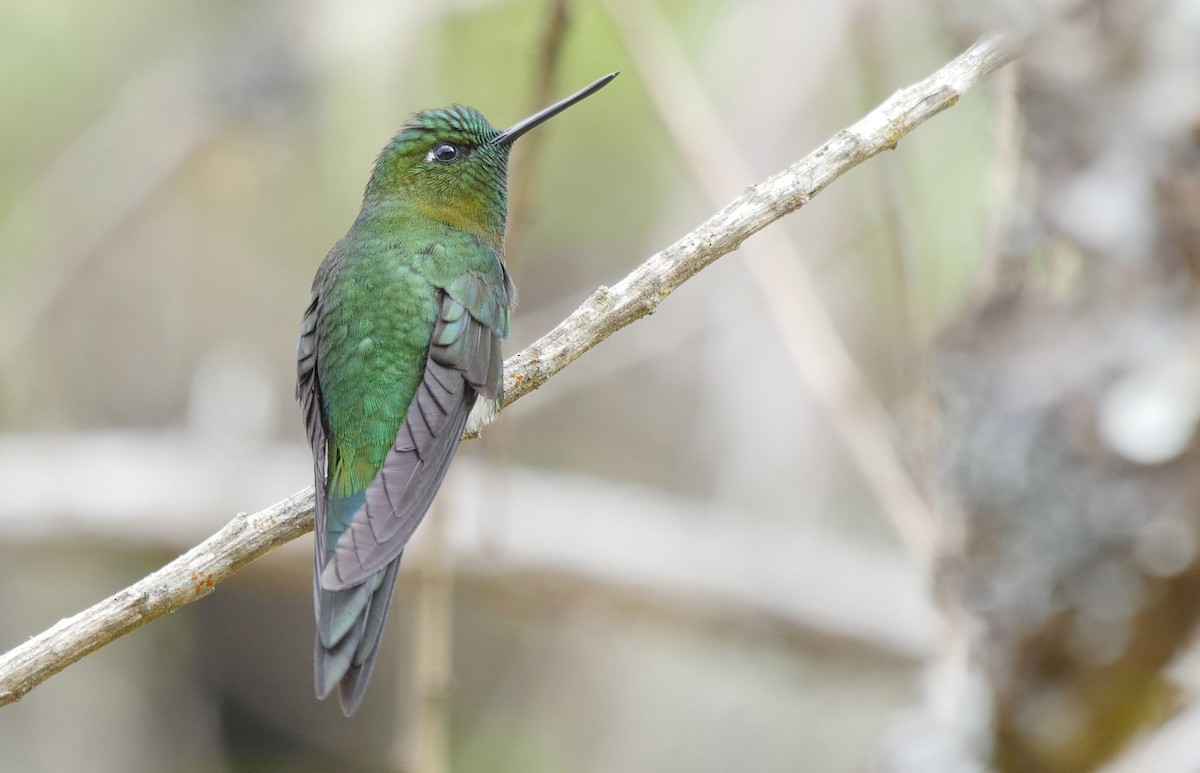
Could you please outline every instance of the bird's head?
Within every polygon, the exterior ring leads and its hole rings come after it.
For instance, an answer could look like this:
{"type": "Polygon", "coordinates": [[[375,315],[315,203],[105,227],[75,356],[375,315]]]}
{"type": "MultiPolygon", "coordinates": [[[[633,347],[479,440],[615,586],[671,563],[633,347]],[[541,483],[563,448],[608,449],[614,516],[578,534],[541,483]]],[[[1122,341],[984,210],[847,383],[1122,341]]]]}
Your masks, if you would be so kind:
{"type": "Polygon", "coordinates": [[[388,208],[398,206],[478,236],[498,247],[503,239],[507,205],[506,184],[508,160],[513,141],[531,129],[603,87],[618,74],[613,72],[573,95],[543,110],[502,132],[498,131],[475,109],[459,105],[422,111],[412,117],[381,152],[366,190],[364,208],[388,208]]]}

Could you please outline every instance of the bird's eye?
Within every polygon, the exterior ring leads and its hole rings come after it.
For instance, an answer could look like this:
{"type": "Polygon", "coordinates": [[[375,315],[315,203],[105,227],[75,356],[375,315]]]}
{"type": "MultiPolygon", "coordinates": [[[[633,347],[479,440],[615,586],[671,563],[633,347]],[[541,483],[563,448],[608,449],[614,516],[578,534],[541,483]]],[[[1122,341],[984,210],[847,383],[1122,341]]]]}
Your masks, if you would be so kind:
{"type": "Polygon", "coordinates": [[[442,163],[449,163],[455,160],[459,155],[459,150],[454,144],[442,142],[435,146],[430,152],[427,158],[442,163]]]}

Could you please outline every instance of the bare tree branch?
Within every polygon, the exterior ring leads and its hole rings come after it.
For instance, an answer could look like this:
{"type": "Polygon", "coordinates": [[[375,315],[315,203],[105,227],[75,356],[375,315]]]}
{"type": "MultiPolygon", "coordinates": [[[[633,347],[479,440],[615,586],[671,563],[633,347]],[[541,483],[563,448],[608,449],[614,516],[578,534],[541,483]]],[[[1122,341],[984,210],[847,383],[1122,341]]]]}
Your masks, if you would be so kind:
{"type": "Polygon", "coordinates": [[[685,236],[653,256],[612,287],[602,287],[553,330],[506,362],[505,387],[507,404],[540,387],[550,377],[616,331],[653,312],[665,297],[714,261],[738,248],[742,242],[778,219],[797,210],[845,172],[885,150],[894,149],[904,135],[954,103],[981,79],[1013,59],[1016,47],[1005,37],[992,36],[983,38],[925,80],[901,90],[847,129],[843,130],[800,161],[747,191],[685,236]]]}
{"type": "MultiPolygon", "coordinates": [[[[933,511],[909,474],[895,448],[886,411],[870,389],[840,337],[820,295],[816,281],[806,269],[799,250],[782,229],[772,229],[750,245],[744,264],[757,286],[793,364],[811,388],[878,501],[882,511],[905,546],[926,564],[932,560],[936,529],[933,511]]],[[[606,5],[631,55],[636,59],[657,112],[684,155],[700,187],[710,201],[719,206],[723,192],[752,177],[750,163],[684,55],[683,48],[664,14],[653,0],[608,0],[606,5]]]]}
{"type": "MultiPolygon", "coordinates": [[[[892,147],[913,129],[956,102],[981,79],[1015,57],[1014,43],[1002,36],[986,36],[925,80],[902,90],[797,163],[747,191],[686,236],[650,258],[612,288],[601,287],[561,324],[506,363],[505,382],[507,404],[528,394],[612,333],[653,312],[662,300],[692,276],[771,223],[801,207],[846,171],[892,147]]],[[[212,537],[146,578],[0,656],[0,706],[14,702],[51,675],[137,627],[210,593],[216,585],[246,564],[312,529],[312,492],[310,488],[254,515],[240,514],[212,537]]]]}
{"type": "Polygon", "coordinates": [[[217,533],[149,576],[76,615],[63,620],[0,657],[0,706],[16,701],[36,685],[93,651],[153,620],[207,595],[221,582],[252,561],[312,529],[313,491],[309,488],[253,515],[239,514],[217,533]]]}

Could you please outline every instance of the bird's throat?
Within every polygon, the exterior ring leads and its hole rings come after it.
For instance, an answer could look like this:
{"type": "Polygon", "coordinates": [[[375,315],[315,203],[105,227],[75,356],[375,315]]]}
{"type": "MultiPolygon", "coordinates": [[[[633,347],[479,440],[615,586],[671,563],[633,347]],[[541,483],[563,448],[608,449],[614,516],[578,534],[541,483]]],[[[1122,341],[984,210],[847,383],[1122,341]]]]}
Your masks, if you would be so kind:
{"type": "Polygon", "coordinates": [[[494,205],[490,206],[475,196],[460,196],[450,200],[433,203],[419,202],[415,208],[419,215],[473,235],[495,250],[497,254],[502,254],[505,225],[505,213],[502,205],[498,210],[494,205]]]}

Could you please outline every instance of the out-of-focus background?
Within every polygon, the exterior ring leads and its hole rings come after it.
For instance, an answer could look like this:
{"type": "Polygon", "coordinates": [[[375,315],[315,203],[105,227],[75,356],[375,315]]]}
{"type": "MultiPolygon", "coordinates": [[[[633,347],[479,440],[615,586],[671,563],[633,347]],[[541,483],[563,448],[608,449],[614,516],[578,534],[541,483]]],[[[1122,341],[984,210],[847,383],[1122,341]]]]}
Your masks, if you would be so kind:
{"type": "Polygon", "coordinates": [[[523,140],[514,159],[508,258],[522,298],[508,351],[515,352],[749,186],[793,162],[894,91],[927,75],[989,29],[1038,30],[1023,60],[685,285],[651,317],[618,334],[512,408],[460,457],[402,572],[383,652],[363,709],[352,721],[312,697],[311,542],[307,537],[248,567],[208,597],[89,656],[0,712],[0,771],[975,771],[1195,771],[1194,673],[1187,652],[1200,601],[1197,421],[1200,417],[1200,4],[1191,0],[1121,0],[1073,3],[766,0],[566,0],[177,2],[52,0],[0,6],[0,650],[8,648],[145,575],[217,529],[237,512],[259,510],[312,483],[293,392],[295,332],[316,264],[353,219],[372,159],[411,111],[452,102],[474,105],[501,127],[612,69],[624,72],[610,87],[523,140]],[[840,371],[839,345],[857,367],[840,371]],[[912,535],[935,535],[931,554],[912,535]]]}

